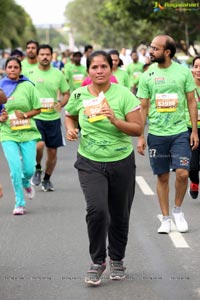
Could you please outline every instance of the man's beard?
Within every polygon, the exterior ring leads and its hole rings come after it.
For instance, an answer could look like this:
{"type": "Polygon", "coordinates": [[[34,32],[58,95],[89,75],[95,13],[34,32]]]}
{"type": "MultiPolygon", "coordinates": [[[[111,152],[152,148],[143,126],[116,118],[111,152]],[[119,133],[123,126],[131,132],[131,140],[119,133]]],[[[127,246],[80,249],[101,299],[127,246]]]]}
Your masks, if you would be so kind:
{"type": "Polygon", "coordinates": [[[158,57],[153,57],[155,56],[151,57],[150,56],[151,62],[156,62],[161,64],[165,63],[165,58],[163,54],[162,56],[158,57]]]}

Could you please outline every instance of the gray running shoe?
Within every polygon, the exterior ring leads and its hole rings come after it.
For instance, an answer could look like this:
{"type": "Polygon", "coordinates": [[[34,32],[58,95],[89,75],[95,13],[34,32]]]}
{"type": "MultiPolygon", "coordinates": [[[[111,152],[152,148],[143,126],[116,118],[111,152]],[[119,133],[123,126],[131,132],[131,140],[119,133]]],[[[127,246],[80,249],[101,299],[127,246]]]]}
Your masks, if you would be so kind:
{"type": "Polygon", "coordinates": [[[126,277],[125,273],[125,269],[126,269],[123,265],[123,261],[112,261],[111,259],[110,264],[110,279],[115,280],[121,280],[125,278],[126,277]]]}
{"type": "Polygon", "coordinates": [[[36,170],[32,178],[31,179],[31,184],[36,186],[40,185],[41,181],[42,170],[40,169],[36,169],[36,170]]]}
{"type": "Polygon", "coordinates": [[[42,190],[46,192],[47,191],[54,191],[54,189],[53,185],[50,180],[43,180],[42,183],[42,190]]]}
{"type": "Polygon", "coordinates": [[[106,268],[106,264],[98,265],[100,264],[92,264],[90,269],[87,273],[85,279],[85,283],[89,284],[90,285],[94,285],[96,286],[100,284],[101,282],[101,276],[104,271],[106,268]]]}

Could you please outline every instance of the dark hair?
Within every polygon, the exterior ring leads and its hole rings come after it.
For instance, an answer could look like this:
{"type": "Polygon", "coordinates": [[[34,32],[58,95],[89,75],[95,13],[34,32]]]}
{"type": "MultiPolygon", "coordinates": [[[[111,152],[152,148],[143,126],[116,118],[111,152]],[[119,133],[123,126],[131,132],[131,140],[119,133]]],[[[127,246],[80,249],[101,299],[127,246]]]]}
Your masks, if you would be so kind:
{"type": "Polygon", "coordinates": [[[26,47],[30,44],[35,44],[38,50],[39,44],[38,42],[33,40],[29,40],[28,42],[27,40],[26,47]]]}
{"type": "Polygon", "coordinates": [[[120,68],[123,64],[123,62],[121,58],[120,57],[119,51],[115,49],[113,49],[109,51],[109,55],[117,55],[119,59],[118,67],[119,66],[120,68]]]}
{"type": "Polygon", "coordinates": [[[10,61],[16,61],[19,65],[21,71],[22,67],[21,62],[17,57],[14,56],[9,57],[6,61],[5,66],[5,69],[10,61]]]}
{"type": "Polygon", "coordinates": [[[136,49],[133,48],[130,54],[131,55],[134,53],[138,54],[136,49]]]}
{"type": "Polygon", "coordinates": [[[196,60],[199,59],[200,59],[200,55],[199,55],[195,57],[192,62],[192,66],[194,66],[196,60]]]}
{"type": "Polygon", "coordinates": [[[93,49],[93,46],[89,44],[87,45],[85,45],[84,50],[84,52],[86,52],[90,49],[93,49]]]}
{"type": "Polygon", "coordinates": [[[81,52],[79,51],[73,53],[73,57],[78,57],[76,56],[82,57],[83,56],[81,52]]]}
{"type": "Polygon", "coordinates": [[[14,51],[13,49],[10,55],[11,56],[19,56],[23,57],[24,55],[22,51],[18,49],[14,49],[14,51]]]}
{"type": "Polygon", "coordinates": [[[172,38],[167,36],[165,46],[165,50],[168,50],[169,48],[170,52],[170,58],[173,58],[176,52],[176,46],[175,42],[172,38]]]}
{"type": "Polygon", "coordinates": [[[94,52],[87,58],[86,62],[87,70],[89,70],[89,68],[92,62],[94,57],[101,56],[103,56],[108,63],[111,69],[112,69],[113,66],[112,59],[109,53],[106,52],[102,50],[99,50],[94,52]]]}
{"type": "Polygon", "coordinates": [[[114,49],[113,49],[109,51],[109,54],[112,55],[117,55],[119,58],[119,51],[114,49]]]}
{"type": "Polygon", "coordinates": [[[48,44],[43,44],[39,45],[39,46],[37,50],[37,54],[39,54],[40,49],[49,49],[52,55],[53,53],[53,48],[48,44]]]}

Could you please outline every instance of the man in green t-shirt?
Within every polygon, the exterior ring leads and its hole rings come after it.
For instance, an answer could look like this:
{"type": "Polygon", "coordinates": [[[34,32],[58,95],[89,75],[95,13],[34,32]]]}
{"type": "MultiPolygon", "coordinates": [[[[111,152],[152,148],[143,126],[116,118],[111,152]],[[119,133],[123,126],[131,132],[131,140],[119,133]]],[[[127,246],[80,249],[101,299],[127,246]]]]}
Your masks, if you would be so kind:
{"type": "Polygon", "coordinates": [[[81,65],[80,60],[81,62],[82,53],[78,51],[73,53],[73,63],[70,68],[67,69],[65,73],[66,79],[68,83],[70,88],[70,92],[72,92],[76,89],[80,87],[83,81],[87,76],[86,66],[81,65]]]}
{"type": "MultiPolygon", "coordinates": [[[[169,174],[171,169],[176,172],[175,189],[175,206],[172,211],[178,232],[184,232],[188,231],[188,225],[184,217],[181,207],[185,194],[187,188],[191,154],[191,150],[196,149],[199,143],[197,131],[197,108],[194,94],[195,84],[190,70],[171,60],[175,54],[176,50],[175,42],[170,36],[164,35],[159,35],[152,40],[149,51],[152,64],[145,73],[142,74],[139,83],[137,95],[141,101],[141,109],[143,116],[144,124],[146,124],[146,119],[148,114],[149,125],[148,136],[148,146],[150,162],[154,174],[157,175],[157,192],[163,219],[157,233],[169,233],[171,229],[171,219],[169,215],[169,174]],[[192,127],[190,136],[187,127],[187,118],[185,114],[186,110],[185,105],[188,105],[192,127]]],[[[137,148],[139,153],[143,155],[146,145],[144,135],[139,137],[137,148]]]]}
{"type": "Polygon", "coordinates": [[[21,73],[26,76],[29,77],[29,73],[31,73],[33,68],[37,66],[37,52],[39,45],[38,41],[30,40],[26,42],[26,56],[22,61],[22,69],[21,73]]]}
{"type": "Polygon", "coordinates": [[[129,82],[131,91],[135,94],[137,93],[137,91],[139,80],[140,77],[143,72],[143,63],[139,62],[138,59],[138,55],[136,50],[132,50],[131,54],[132,62],[126,68],[126,70],[129,76],[129,82]]]}
{"type": "Polygon", "coordinates": [[[53,191],[54,188],[50,178],[56,165],[57,157],[57,148],[64,145],[64,139],[61,128],[61,118],[60,111],[66,104],[69,98],[69,87],[62,72],[51,65],[53,50],[51,46],[45,44],[39,46],[37,52],[38,62],[38,66],[32,70],[31,74],[29,74],[29,79],[34,83],[39,94],[41,105],[41,113],[34,118],[43,139],[37,143],[37,153],[36,160],[37,164],[35,173],[32,179],[32,185],[39,185],[41,182],[41,176],[42,170],[41,163],[45,145],[47,149],[47,155],[46,166],[42,183],[42,187],[43,191],[53,191]]]}

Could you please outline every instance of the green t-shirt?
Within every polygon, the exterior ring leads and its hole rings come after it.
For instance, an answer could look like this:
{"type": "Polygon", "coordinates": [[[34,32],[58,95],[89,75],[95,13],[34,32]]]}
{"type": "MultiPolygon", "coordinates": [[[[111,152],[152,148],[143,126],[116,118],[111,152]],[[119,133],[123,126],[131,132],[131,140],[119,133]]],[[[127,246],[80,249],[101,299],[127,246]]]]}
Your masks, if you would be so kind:
{"type": "Polygon", "coordinates": [[[6,141],[11,140],[17,142],[24,142],[32,140],[37,140],[41,138],[40,134],[33,118],[29,119],[21,120],[17,120],[15,116],[15,110],[19,110],[25,113],[31,110],[35,109],[39,109],[41,106],[37,92],[33,84],[28,81],[24,81],[19,83],[13,93],[8,97],[6,105],[5,103],[5,108],[7,112],[9,117],[7,121],[1,124],[1,141],[6,141]]]}
{"type": "Polygon", "coordinates": [[[126,71],[119,68],[116,71],[112,72],[113,74],[116,78],[119,84],[120,84],[128,88],[130,87],[129,81],[129,77],[127,72],[126,71]]]}
{"type": "Polygon", "coordinates": [[[34,71],[32,70],[38,66],[38,63],[32,64],[29,63],[27,59],[24,59],[21,63],[22,65],[22,69],[21,74],[22,74],[27,77],[29,78],[29,75],[34,71]]]}
{"type": "MultiPolygon", "coordinates": [[[[198,86],[196,86],[195,89],[195,97],[197,104],[198,114],[197,127],[200,128],[200,87],[198,86]]],[[[188,117],[188,127],[190,127],[191,129],[191,126],[192,128],[189,114],[188,107],[186,112],[188,117]]]]}
{"type": "Polygon", "coordinates": [[[143,64],[139,62],[133,62],[129,64],[126,68],[126,70],[129,76],[129,80],[130,88],[134,87],[132,86],[137,86],[139,81],[139,79],[141,75],[143,72],[143,64]]]}
{"type": "MultiPolygon", "coordinates": [[[[91,99],[95,100],[95,97],[89,93],[87,86],[83,86],[73,92],[65,108],[67,114],[75,116],[78,116],[79,123],[81,128],[81,137],[78,152],[83,156],[94,161],[105,162],[117,161],[126,158],[133,150],[132,139],[133,138],[118,130],[107,118],[94,122],[89,122],[88,116],[85,112],[85,108],[91,99]]],[[[117,118],[124,120],[127,114],[132,111],[139,108],[140,102],[127,88],[117,84],[111,84],[111,86],[105,94],[106,99],[113,110],[117,118]]]]}
{"type": "Polygon", "coordinates": [[[41,103],[41,113],[35,117],[37,119],[49,121],[55,120],[60,118],[60,113],[55,110],[54,108],[54,104],[57,103],[58,99],[57,99],[59,90],[62,93],[69,91],[69,87],[65,79],[65,77],[62,71],[58,70],[58,69],[51,66],[49,70],[45,71],[38,69],[40,68],[35,68],[32,73],[33,74],[30,74],[29,78],[35,85],[39,95],[41,103]]]}
{"type": "Polygon", "coordinates": [[[85,77],[87,77],[87,74],[86,67],[82,66],[84,65],[77,66],[74,64],[72,64],[70,68],[66,71],[65,75],[70,87],[70,92],[71,92],[80,87],[85,77]]]}
{"type": "Polygon", "coordinates": [[[200,87],[198,86],[196,86],[195,91],[195,98],[197,102],[198,114],[198,121],[197,124],[199,129],[200,127],[200,87]]]}
{"type": "Polygon", "coordinates": [[[150,98],[150,104],[148,117],[149,123],[149,133],[160,136],[174,135],[182,132],[187,131],[186,104],[187,102],[186,93],[195,90],[195,84],[190,70],[175,62],[173,62],[168,68],[159,68],[156,63],[151,65],[142,75],[139,82],[137,97],[146,99],[150,98]]]}

